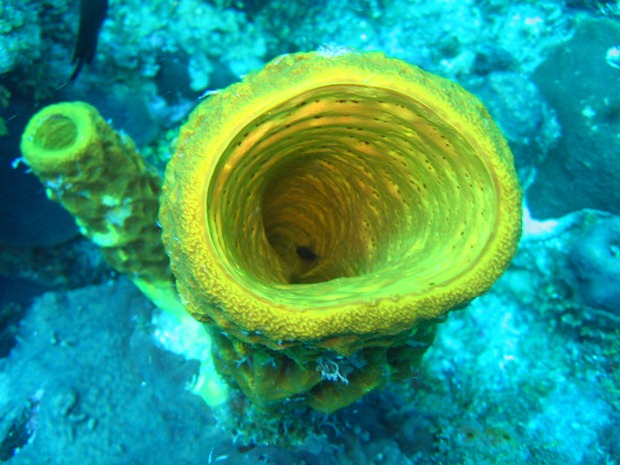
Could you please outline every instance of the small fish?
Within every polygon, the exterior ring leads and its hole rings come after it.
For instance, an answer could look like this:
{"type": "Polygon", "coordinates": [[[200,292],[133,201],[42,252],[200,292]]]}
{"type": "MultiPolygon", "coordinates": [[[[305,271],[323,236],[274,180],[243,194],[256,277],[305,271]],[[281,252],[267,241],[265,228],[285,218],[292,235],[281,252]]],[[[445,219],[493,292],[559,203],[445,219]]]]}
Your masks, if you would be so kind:
{"type": "Polygon", "coordinates": [[[77,40],[72,60],[72,64],[76,64],[75,68],[70,78],[70,82],[74,82],[81,70],[84,63],[90,64],[94,60],[97,44],[99,31],[107,15],[108,5],[108,0],[80,0],[80,20],[77,40]]]}

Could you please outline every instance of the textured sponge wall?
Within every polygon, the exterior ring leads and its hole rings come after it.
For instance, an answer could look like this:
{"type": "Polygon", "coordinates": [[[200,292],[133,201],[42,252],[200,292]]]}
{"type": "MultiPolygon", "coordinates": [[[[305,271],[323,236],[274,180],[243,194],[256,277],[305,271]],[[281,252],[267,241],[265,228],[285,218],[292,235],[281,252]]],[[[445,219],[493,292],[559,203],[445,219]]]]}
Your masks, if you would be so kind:
{"type": "Polygon", "coordinates": [[[108,262],[118,271],[128,275],[157,302],[163,305],[162,300],[153,296],[162,294],[161,288],[171,288],[171,276],[160,236],[160,230],[156,223],[161,181],[158,175],[146,165],[135,149],[133,141],[110,127],[93,106],[82,102],[67,102],[47,106],[31,118],[22,137],[21,150],[26,162],[44,185],[49,198],[58,202],[73,215],[82,233],[101,247],[108,262]]]}
{"type": "Polygon", "coordinates": [[[471,300],[487,289],[504,270],[515,250],[520,232],[520,194],[509,149],[481,103],[455,84],[378,53],[325,55],[313,53],[284,56],[199,106],[181,132],[176,155],[168,167],[160,219],[179,290],[195,318],[215,322],[227,332],[247,342],[259,342],[273,348],[307,343],[348,354],[374,340],[386,341],[471,300]]]}

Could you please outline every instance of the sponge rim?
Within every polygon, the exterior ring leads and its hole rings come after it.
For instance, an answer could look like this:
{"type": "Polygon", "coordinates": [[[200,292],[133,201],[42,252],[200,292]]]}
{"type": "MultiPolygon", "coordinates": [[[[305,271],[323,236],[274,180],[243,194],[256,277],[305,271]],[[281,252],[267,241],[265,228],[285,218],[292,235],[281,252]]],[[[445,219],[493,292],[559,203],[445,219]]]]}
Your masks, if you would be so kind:
{"type": "Polygon", "coordinates": [[[203,321],[213,321],[224,330],[247,342],[259,342],[275,349],[302,343],[348,353],[361,345],[386,343],[385,336],[395,336],[411,330],[422,322],[440,318],[453,308],[460,307],[486,291],[504,271],[515,253],[521,231],[521,192],[514,168],[512,155],[500,131],[478,99],[454,83],[379,52],[331,54],[313,52],[281,56],[261,70],[250,74],[241,82],[231,86],[197,107],[181,131],[176,152],[167,169],[160,212],[164,241],[185,307],[196,318],[203,321]],[[421,103],[433,109],[440,118],[450,121],[481,155],[493,176],[498,197],[497,227],[489,242],[492,253],[485,254],[473,265],[471,273],[460,277],[445,286],[439,284],[424,294],[396,296],[388,299],[359,299],[349,304],[316,308],[292,308],[256,295],[234,281],[208,249],[208,233],[198,225],[206,225],[208,185],[205,174],[214,171],[218,158],[211,155],[222,153],[234,137],[248,122],[292,96],[330,85],[362,85],[382,88],[412,96],[421,103]]]}

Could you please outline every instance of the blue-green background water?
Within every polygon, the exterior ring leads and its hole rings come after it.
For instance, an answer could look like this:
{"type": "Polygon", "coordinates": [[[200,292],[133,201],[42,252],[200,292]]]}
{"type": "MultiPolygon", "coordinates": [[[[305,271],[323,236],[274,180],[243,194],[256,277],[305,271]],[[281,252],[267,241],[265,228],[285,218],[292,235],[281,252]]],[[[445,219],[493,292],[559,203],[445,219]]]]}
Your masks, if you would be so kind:
{"type": "Polygon", "coordinates": [[[0,425],[0,461],[18,464],[315,464],[620,464],[620,209],[620,1],[384,1],[318,2],[161,0],[110,1],[93,62],[83,67],[75,82],[68,84],[80,18],[79,0],[0,0],[0,425]],[[20,163],[19,140],[26,121],[41,107],[57,101],[82,100],[92,103],[113,126],[133,137],[145,158],[163,170],[179,125],[206,92],[225,87],[280,54],[313,50],[326,46],[348,46],[362,51],[379,50],[456,81],[483,100],[510,143],[526,198],[524,235],[512,266],[490,292],[463,310],[451,313],[411,382],[392,385],[335,414],[271,422],[234,403],[212,410],[187,390],[198,364],[162,349],[153,336],[153,306],[126,280],[107,267],[96,247],[80,237],[71,217],[47,199],[39,181],[20,163]]]}

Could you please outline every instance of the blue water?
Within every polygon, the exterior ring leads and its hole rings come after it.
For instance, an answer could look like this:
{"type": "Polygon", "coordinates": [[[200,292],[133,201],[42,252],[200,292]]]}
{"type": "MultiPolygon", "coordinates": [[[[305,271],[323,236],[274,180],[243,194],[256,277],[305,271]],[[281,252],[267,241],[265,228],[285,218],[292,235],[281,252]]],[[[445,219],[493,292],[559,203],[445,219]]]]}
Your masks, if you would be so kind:
{"type": "Polygon", "coordinates": [[[102,1],[98,0],[0,0],[0,290],[0,461],[17,464],[531,464],[620,464],[620,203],[620,2],[581,1],[384,1],[322,2],[159,0],[102,1]],[[143,158],[163,173],[180,126],[198,103],[282,54],[341,46],[363,51],[381,51],[456,82],[481,99],[504,134],[512,150],[524,197],[524,230],[514,262],[490,291],[463,309],[451,312],[411,380],[389,385],[330,415],[305,412],[274,420],[258,413],[243,395],[234,391],[224,405],[210,406],[190,391],[200,363],[161,341],[160,312],[124,277],[108,267],[98,248],[80,235],[72,217],[45,196],[45,189],[21,160],[19,141],[29,117],[50,103],[80,100],[91,103],[116,130],[133,138],[143,158]]]}

